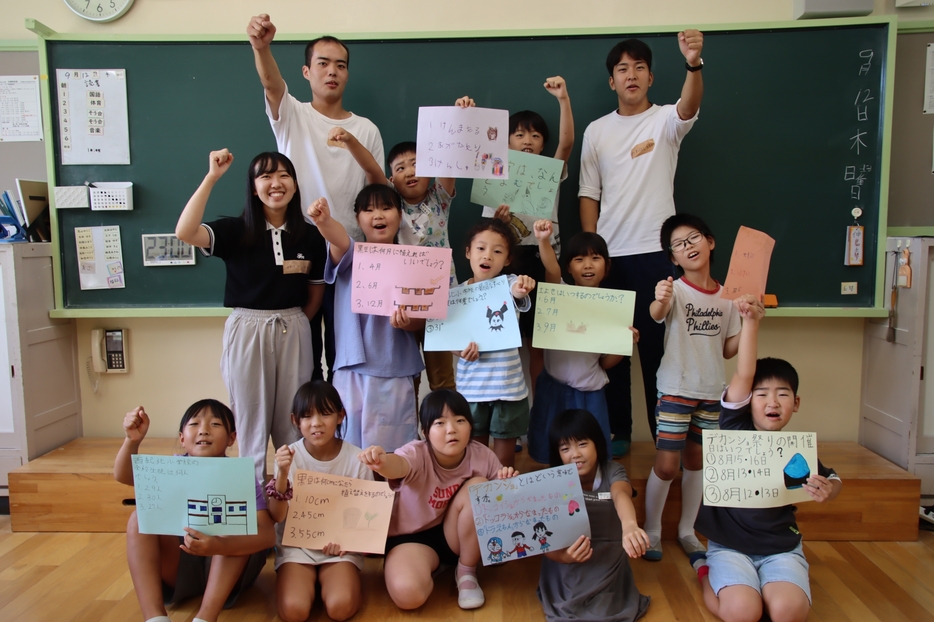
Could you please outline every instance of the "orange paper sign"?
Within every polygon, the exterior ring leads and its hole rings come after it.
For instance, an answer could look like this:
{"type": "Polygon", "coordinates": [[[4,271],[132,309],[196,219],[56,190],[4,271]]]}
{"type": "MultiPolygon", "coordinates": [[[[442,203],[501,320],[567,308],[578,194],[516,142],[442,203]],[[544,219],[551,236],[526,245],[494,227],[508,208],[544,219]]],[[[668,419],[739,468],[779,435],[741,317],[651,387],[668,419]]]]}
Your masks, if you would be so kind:
{"type": "Polygon", "coordinates": [[[380,554],[384,552],[395,493],[389,487],[388,483],[371,481],[301,470],[297,470],[294,485],[294,495],[290,503],[283,536],[283,545],[319,550],[329,543],[338,543],[343,551],[380,554]]]}
{"type": "Polygon", "coordinates": [[[758,298],[765,293],[771,255],[775,242],[771,237],[760,231],[741,226],[735,239],[729,268],[725,283],[721,291],[721,298],[732,300],[746,294],[752,294],[758,298]]]}

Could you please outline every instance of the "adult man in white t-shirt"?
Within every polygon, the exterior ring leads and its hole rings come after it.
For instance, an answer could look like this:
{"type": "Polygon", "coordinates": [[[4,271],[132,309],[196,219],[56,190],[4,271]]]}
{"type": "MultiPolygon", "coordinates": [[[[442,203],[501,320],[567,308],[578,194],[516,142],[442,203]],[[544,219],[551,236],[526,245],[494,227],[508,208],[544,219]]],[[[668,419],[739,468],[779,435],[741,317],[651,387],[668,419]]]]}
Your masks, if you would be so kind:
{"type": "MultiPolygon", "coordinates": [[[[610,87],[617,95],[618,109],[591,123],[584,132],[579,193],[581,225],[584,230],[600,234],[607,242],[611,258],[611,268],[603,286],[637,291],[634,326],[640,331],[639,351],[644,381],[646,406],[651,430],[655,436],[656,373],[663,353],[664,327],[651,320],[647,310],[654,297],[655,283],[673,274],[673,267],[660,243],[659,234],[662,222],[675,212],[673,184],[681,141],[696,121],[703,93],[701,50],[704,36],[698,30],[686,30],[678,34],[679,47],[686,61],[686,76],[680,99],[673,105],[657,106],[648,100],[648,90],[654,79],[651,69],[652,52],[644,42],[634,39],[622,41],[611,50],[606,61],[610,87]]],[[[614,439],[614,456],[628,452],[632,423],[632,414],[629,358],[607,372],[610,380],[605,390],[614,439]]]]}
{"type": "MultiPolygon", "coordinates": [[[[306,47],[302,75],[309,83],[312,95],[311,103],[302,103],[291,95],[269,47],[277,31],[268,14],[262,14],[251,18],[247,31],[254,55],[257,72],[265,91],[266,111],[276,138],[278,150],[290,158],[296,169],[301,197],[304,206],[323,196],[327,199],[335,217],[355,240],[363,240],[353,209],[354,199],[367,182],[366,175],[343,142],[328,140],[330,132],[337,127],[346,130],[382,165],[384,158],[382,138],[377,127],[369,120],[344,109],[343,96],[349,77],[349,49],[335,37],[325,36],[310,42],[306,47]]],[[[322,305],[326,327],[326,355],[329,371],[333,360],[333,331],[329,320],[333,312],[333,288],[328,288],[322,305]]],[[[315,352],[322,351],[318,342],[320,320],[317,316],[311,323],[315,352]]],[[[316,360],[315,378],[321,376],[320,362],[316,360]]]]}

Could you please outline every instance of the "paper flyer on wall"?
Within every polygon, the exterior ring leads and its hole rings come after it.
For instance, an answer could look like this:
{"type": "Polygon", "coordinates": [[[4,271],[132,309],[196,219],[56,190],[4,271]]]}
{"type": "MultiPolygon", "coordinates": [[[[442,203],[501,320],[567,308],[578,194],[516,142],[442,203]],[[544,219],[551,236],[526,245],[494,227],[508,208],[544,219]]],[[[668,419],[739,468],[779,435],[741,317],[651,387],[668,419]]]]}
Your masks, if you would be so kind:
{"type": "Polygon", "coordinates": [[[0,76],[0,142],[42,141],[42,123],[38,75],[18,75],[16,76],[0,76]]]}
{"type": "Polygon", "coordinates": [[[75,227],[79,279],[81,290],[125,288],[124,268],[119,226],[75,227]]]}

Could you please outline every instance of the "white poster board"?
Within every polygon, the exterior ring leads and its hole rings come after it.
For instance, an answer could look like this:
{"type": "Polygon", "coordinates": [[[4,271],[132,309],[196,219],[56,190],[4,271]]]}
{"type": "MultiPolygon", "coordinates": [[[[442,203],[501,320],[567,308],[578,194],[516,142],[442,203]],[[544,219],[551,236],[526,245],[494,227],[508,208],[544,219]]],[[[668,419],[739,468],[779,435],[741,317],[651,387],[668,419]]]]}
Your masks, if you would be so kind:
{"type": "Polygon", "coordinates": [[[58,98],[62,164],[130,164],[126,72],[122,69],[58,69],[56,74],[58,98]]]}
{"type": "Polygon", "coordinates": [[[443,107],[419,107],[417,130],[416,174],[421,177],[472,178],[485,179],[508,179],[508,144],[509,112],[504,110],[470,107],[447,106],[443,107]]]}
{"type": "Polygon", "coordinates": [[[776,507],[812,500],[803,485],[807,478],[818,473],[816,434],[807,432],[773,432],[734,430],[703,430],[704,505],[711,506],[745,508],[761,508],[776,507]]]}

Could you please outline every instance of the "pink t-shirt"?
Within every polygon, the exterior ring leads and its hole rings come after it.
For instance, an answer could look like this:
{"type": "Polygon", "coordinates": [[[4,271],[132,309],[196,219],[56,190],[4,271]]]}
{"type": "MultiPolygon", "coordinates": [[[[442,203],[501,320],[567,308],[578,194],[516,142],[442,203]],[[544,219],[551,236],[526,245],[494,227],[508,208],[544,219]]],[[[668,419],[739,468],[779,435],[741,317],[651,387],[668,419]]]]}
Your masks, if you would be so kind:
{"type": "Polygon", "coordinates": [[[493,451],[476,441],[472,441],[468,444],[465,457],[459,465],[452,469],[443,469],[436,461],[428,441],[415,440],[397,449],[394,453],[405,459],[409,465],[409,472],[405,478],[388,481],[392,490],[397,491],[388,535],[412,534],[441,524],[449,503],[464,482],[473,477],[481,477],[491,480],[496,478],[502,466],[493,451]]]}

